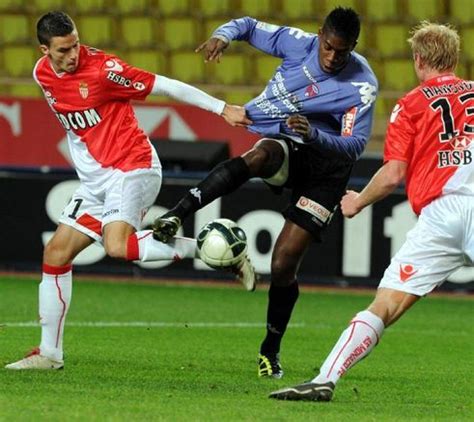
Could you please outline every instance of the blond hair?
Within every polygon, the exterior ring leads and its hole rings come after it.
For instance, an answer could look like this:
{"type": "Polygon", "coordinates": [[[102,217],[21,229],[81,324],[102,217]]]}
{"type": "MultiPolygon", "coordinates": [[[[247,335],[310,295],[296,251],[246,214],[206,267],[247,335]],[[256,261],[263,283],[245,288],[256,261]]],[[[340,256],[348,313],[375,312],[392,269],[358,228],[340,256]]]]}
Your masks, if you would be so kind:
{"type": "Polygon", "coordinates": [[[428,66],[434,70],[441,71],[453,71],[457,64],[459,58],[460,46],[460,38],[455,28],[449,25],[436,24],[427,21],[423,21],[411,31],[411,36],[408,40],[414,55],[419,55],[420,59],[428,66]]]}

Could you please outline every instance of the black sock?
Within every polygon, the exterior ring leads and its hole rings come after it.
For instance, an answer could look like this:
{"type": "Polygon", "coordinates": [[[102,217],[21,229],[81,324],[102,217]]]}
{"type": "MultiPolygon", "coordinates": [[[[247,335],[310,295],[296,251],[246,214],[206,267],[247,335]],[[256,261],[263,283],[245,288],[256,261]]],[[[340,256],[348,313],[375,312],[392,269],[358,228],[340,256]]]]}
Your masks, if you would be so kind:
{"type": "Polygon", "coordinates": [[[217,198],[232,192],[246,182],[250,177],[250,171],[242,156],[225,161],[216,166],[208,175],[205,179],[200,182],[196,187],[191,189],[169,213],[175,215],[183,221],[188,215],[197,211],[217,198]]]}
{"type": "Polygon", "coordinates": [[[280,349],[280,344],[291,316],[292,311],[298,298],[299,292],[298,284],[295,280],[291,285],[282,287],[271,284],[269,291],[269,300],[267,314],[267,333],[265,338],[261,345],[260,353],[267,356],[272,356],[277,354],[280,349]]]}

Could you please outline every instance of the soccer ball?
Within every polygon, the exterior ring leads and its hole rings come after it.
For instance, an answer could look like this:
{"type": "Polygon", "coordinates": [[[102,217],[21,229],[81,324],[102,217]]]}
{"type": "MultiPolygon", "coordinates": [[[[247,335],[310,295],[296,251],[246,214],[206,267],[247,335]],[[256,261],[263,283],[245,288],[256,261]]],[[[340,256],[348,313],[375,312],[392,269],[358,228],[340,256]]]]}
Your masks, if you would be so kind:
{"type": "Polygon", "coordinates": [[[244,232],[234,221],[227,219],[216,219],[206,224],[199,233],[197,239],[197,245],[201,260],[212,268],[224,268],[233,266],[241,260],[247,251],[247,240],[244,232]]]}

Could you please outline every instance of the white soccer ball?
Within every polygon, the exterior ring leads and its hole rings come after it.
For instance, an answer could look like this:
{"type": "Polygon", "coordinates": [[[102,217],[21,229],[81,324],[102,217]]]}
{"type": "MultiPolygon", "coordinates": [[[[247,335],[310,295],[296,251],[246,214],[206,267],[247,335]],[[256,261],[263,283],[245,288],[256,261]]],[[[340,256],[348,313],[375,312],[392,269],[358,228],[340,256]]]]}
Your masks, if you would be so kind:
{"type": "Polygon", "coordinates": [[[234,221],[227,219],[216,219],[206,224],[199,233],[197,239],[197,245],[201,260],[212,268],[223,268],[230,267],[238,263],[243,257],[247,250],[247,240],[244,232],[234,221]]]}

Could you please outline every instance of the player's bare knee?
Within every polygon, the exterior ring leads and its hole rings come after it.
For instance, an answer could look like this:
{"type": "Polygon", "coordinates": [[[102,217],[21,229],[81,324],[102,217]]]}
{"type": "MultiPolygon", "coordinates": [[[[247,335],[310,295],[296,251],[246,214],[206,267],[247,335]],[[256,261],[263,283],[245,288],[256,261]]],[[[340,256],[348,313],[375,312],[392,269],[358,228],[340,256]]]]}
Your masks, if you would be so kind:
{"type": "Polygon", "coordinates": [[[248,166],[252,177],[261,177],[265,178],[270,177],[278,171],[284,159],[284,152],[280,144],[272,140],[265,138],[256,143],[254,147],[243,155],[242,157],[248,166]]]}
{"type": "Polygon", "coordinates": [[[377,292],[375,299],[367,309],[382,319],[386,327],[387,327],[397,321],[420,297],[408,293],[396,290],[384,288],[380,288],[377,292]]]}
{"type": "Polygon", "coordinates": [[[46,245],[43,252],[43,262],[49,265],[56,266],[62,266],[70,264],[73,258],[72,254],[67,247],[58,241],[53,238],[46,245]]]}
{"type": "Polygon", "coordinates": [[[272,259],[271,270],[271,282],[276,285],[281,287],[290,285],[294,281],[296,277],[296,265],[291,261],[294,261],[285,257],[277,257],[272,259]]]}
{"type": "Polygon", "coordinates": [[[271,155],[265,150],[261,148],[255,147],[245,153],[242,157],[249,168],[252,177],[261,176],[262,170],[265,166],[271,155]]]}
{"type": "Polygon", "coordinates": [[[104,242],[104,248],[108,256],[112,258],[119,259],[126,259],[126,246],[124,243],[118,242],[114,242],[108,241],[110,242],[104,242]]]}

